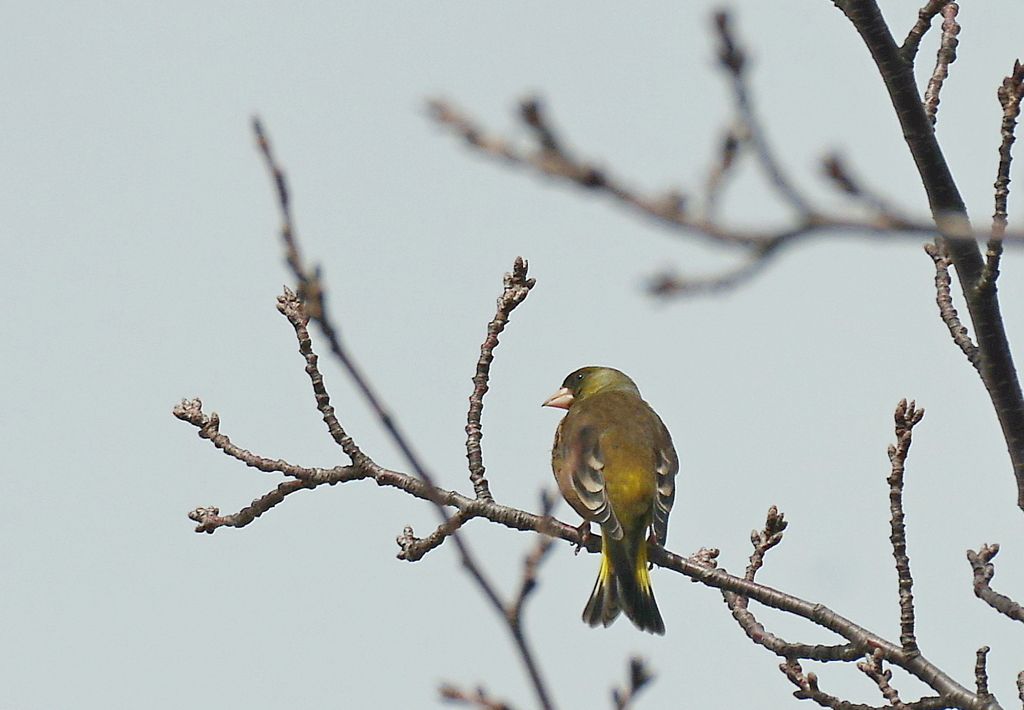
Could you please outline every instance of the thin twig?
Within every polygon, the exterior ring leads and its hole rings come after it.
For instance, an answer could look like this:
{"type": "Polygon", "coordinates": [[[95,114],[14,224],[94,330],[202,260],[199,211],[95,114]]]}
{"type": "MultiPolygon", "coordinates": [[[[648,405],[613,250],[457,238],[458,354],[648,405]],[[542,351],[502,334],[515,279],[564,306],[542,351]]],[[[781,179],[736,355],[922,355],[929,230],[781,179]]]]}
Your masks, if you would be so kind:
{"type": "Polygon", "coordinates": [[[857,663],[857,668],[863,672],[874,681],[883,696],[894,710],[906,710],[907,705],[902,702],[897,691],[891,684],[892,674],[891,670],[883,668],[881,653],[877,650],[857,663]]]}
{"type": "Polygon", "coordinates": [[[396,555],[398,559],[412,562],[419,561],[429,552],[438,547],[466,523],[475,516],[468,509],[461,509],[452,514],[431,533],[423,538],[416,537],[411,526],[406,526],[401,534],[395,538],[400,550],[396,555]]]}
{"type": "Polygon", "coordinates": [[[705,182],[702,215],[705,220],[715,221],[719,198],[722,193],[727,177],[732,174],[732,168],[736,165],[740,150],[749,138],[749,130],[743,125],[730,128],[721,140],[720,147],[716,161],[709,170],[705,182]]]}
{"type": "MultiPolygon", "coordinates": [[[[524,560],[519,592],[513,600],[506,606],[506,614],[514,626],[521,627],[523,616],[523,608],[527,599],[536,590],[539,567],[549,554],[553,546],[553,538],[548,534],[542,532],[531,551],[524,560]]],[[[546,491],[541,494],[541,514],[547,523],[551,522],[551,514],[554,508],[555,501],[546,491]]]]}
{"type": "Polygon", "coordinates": [[[474,386],[469,402],[466,430],[468,436],[466,444],[470,475],[476,496],[489,501],[494,501],[485,474],[481,444],[483,433],[481,422],[484,396],[488,389],[490,366],[493,360],[493,352],[498,343],[498,337],[508,322],[511,311],[523,302],[536,282],[534,278],[527,278],[528,264],[522,257],[516,257],[512,271],[504,275],[504,289],[497,302],[497,312],[487,327],[487,335],[482,345],[473,380],[474,386]]]}
{"type": "Polygon", "coordinates": [[[880,223],[904,224],[910,220],[903,216],[877,192],[868,188],[859,180],[854,178],[842,155],[834,151],[823,158],[822,166],[825,176],[841,191],[862,204],[874,215],[874,219],[880,223]]]}
{"type": "Polygon", "coordinates": [[[975,673],[976,687],[976,691],[979,697],[991,697],[988,685],[987,660],[987,655],[991,650],[989,646],[983,646],[978,649],[976,653],[975,673]]]}
{"type": "Polygon", "coordinates": [[[972,550],[967,550],[967,558],[973,570],[973,587],[975,595],[984,601],[997,611],[1014,620],[1024,622],[1024,608],[1010,597],[994,591],[989,584],[994,576],[994,566],[991,561],[999,551],[999,544],[989,545],[985,544],[976,552],[972,550]]]}
{"type": "MultiPolygon", "coordinates": [[[[799,662],[795,659],[789,659],[784,663],[780,665],[780,669],[793,684],[799,688],[792,694],[799,699],[809,699],[821,706],[835,710],[894,710],[892,705],[879,707],[848,702],[824,692],[819,688],[817,675],[812,672],[804,672],[799,662]]],[[[944,710],[955,707],[941,697],[929,696],[910,703],[905,703],[901,706],[903,710],[944,710]]]]}
{"type": "Polygon", "coordinates": [[[305,361],[305,370],[311,382],[318,408],[332,438],[356,465],[364,465],[368,459],[341,426],[327,392],[323,377],[318,368],[318,357],[314,351],[307,326],[309,318],[306,314],[303,303],[295,292],[285,286],[284,292],[278,299],[278,309],[288,320],[293,327],[299,344],[299,350],[305,361]]]}
{"type": "Polygon", "coordinates": [[[913,65],[920,43],[925,33],[930,29],[933,19],[950,0],[931,0],[918,12],[918,19],[901,46],[900,51],[903,58],[909,65],[913,65]]]}
{"type": "Polygon", "coordinates": [[[265,512],[283,501],[286,496],[299,490],[315,488],[318,484],[310,481],[300,480],[289,480],[281,483],[274,489],[251,503],[234,514],[221,516],[218,507],[200,507],[189,512],[188,517],[197,523],[195,532],[212,534],[219,527],[230,527],[241,528],[251,523],[265,512]]]}
{"type": "Polygon", "coordinates": [[[279,459],[270,459],[262,457],[232,443],[228,436],[220,432],[220,419],[216,411],[208,415],[202,411],[202,401],[198,398],[183,400],[173,408],[174,416],[195,426],[198,430],[200,438],[208,439],[217,448],[248,466],[266,473],[280,473],[316,485],[327,483],[331,484],[372,475],[360,466],[340,466],[329,469],[301,467],[279,459]]]}
{"type": "MultiPolygon", "coordinates": [[[[310,268],[301,260],[289,204],[289,196],[285,174],[274,157],[268,138],[258,118],[254,118],[253,127],[258,146],[276,186],[283,223],[281,230],[287,261],[299,283],[298,293],[306,315],[317,323],[332,353],[347,372],[412,469],[416,477],[429,487],[435,487],[432,477],[380,397],[341,342],[339,334],[327,312],[326,300],[318,268],[310,268]]],[[[487,577],[464,540],[453,530],[450,535],[459,552],[463,567],[475,581],[494,609],[506,620],[505,607],[496,589],[487,577]]],[[[509,629],[542,707],[551,710],[553,705],[535,660],[521,629],[509,624],[509,629]]],[[[434,500],[435,506],[444,526],[450,521],[444,503],[434,500]]]]}
{"type": "Polygon", "coordinates": [[[735,267],[715,275],[706,277],[689,277],[676,273],[664,271],[648,279],[646,289],[651,295],[664,298],[685,295],[714,293],[730,289],[750,279],[770,264],[772,258],[781,251],[781,247],[792,243],[787,240],[779,240],[772,243],[764,249],[752,250],[750,256],[735,267]]]}
{"type": "Polygon", "coordinates": [[[1012,147],[1015,141],[1015,132],[1021,101],[1024,96],[1024,67],[1019,60],[1015,60],[1014,69],[1010,76],[1005,77],[996,93],[1003,111],[1001,126],[1001,142],[999,150],[999,162],[995,184],[995,206],[991,234],[987,244],[985,265],[980,288],[991,288],[998,278],[1000,258],[1003,250],[1003,241],[1008,220],[1007,202],[1009,193],[1010,171],[1012,160],[1012,147]]]}
{"type": "Polygon", "coordinates": [[[768,511],[764,528],[751,531],[751,542],[754,549],[749,559],[749,563],[745,573],[745,579],[753,581],[757,572],[763,565],[765,553],[780,543],[785,530],[788,526],[783,514],[779,512],[776,506],[772,505],[768,511]]]}
{"type": "Polygon", "coordinates": [[[509,605],[506,613],[512,618],[515,625],[521,626],[523,606],[531,594],[535,591],[537,583],[537,569],[553,548],[552,537],[542,534],[538,538],[533,548],[524,561],[523,570],[519,592],[509,605]]]}
{"type": "Polygon", "coordinates": [[[900,637],[904,651],[910,655],[918,654],[919,650],[915,634],[915,613],[912,589],[913,583],[907,551],[905,519],[903,507],[903,495],[905,464],[911,443],[913,427],[923,418],[924,410],[915,408],[915,402],[902,399],[895,410],[895,430],[897,443],[888,447],[888,454],[891,464],[891,472],[888,477],[891,519],[891,532],[890,537],[898,578],[901,632],[900,637]]]}
{"type": "Polygon", "coordinates": [[[944,246],[929,243],[924,245],[925,252],[932,258],[936,271],[934,282],[936,289],[936,300],[941,318],[946,325],[954,341],[964,354],[975,369],[981,372],[980,354],[978,347],[971,339],[968,329],[960,321],[958,313],[953,303],[949,270],[952,262],[944,246]]]}
{"type": "Polygon", "coordinates": [[[732,81],[732,88],[739,115],[745,126],[750,142],[769,181],[783,199],[797,211],[802,222],[816,223],[818,219],[815,211],[801,193],[793,186],[773,152],[754,109],[746,74],[747,63],[746,56],[732,32],[730,14],[723,9],[715,13],[714,23],[719,41],[718,55],[720,64],[728,73],[732,81]]]}
{"type": "Polygon", "coordinates": [[[478,687],[472,692],[466,691],[450,683],[445,683],[439,689],[440,698],[447,702],[456,703],[484,710],[515,710],[508,703],[491,698],[482,687],[478,687]]]}
{"type": "Polygon", "coordinates": [[[943,17],[941,38],[934,69],[924,94],[924,107],[929,120],[934,125],[937,119],[937,112],[940,101],[940,94],[943,83],[948,76],[949,65],[955,61],[960,27],[955,18],[958,12],[958,5],[954,2],[947,2],[942,8],[941,13],[943,17]]]}
{"type": "Polygon", "coordinates": [[[628,710],[641,690],[655,678],[641,657],[631,657],[629,664],[629,681],[625,688],[615,688],[612,692],[613,705],[616,710],[628,710]]]}
{"type": "MultiPolygon", "coordinates": [[[[789,642],[767,631],[749,609],[749,598],[730,591],[722,590],[723,597],[733,617],[751,640],[780,656],[789,659],[801,658],[822,661],[850,661],[862,657],[866,651],[862,648],[852,644],[830,645],[813,645],[789,642]]],[[[753,581],[764,560],[767,551],[781,542],[787,523],[775,506],[771,506],[766,517],[765,528],[751,531],[751,540],[753,548],[744,577],[748,581],[753,581]]]]}

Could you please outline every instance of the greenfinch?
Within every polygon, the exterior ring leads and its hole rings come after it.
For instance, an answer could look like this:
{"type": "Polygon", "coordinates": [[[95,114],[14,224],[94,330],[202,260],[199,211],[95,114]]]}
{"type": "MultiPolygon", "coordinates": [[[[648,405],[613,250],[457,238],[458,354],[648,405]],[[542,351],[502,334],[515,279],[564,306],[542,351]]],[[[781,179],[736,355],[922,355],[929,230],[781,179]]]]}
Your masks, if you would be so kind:
{"type": "Polygon", "coordinates": [[[674,480],[679,464],[670,434],[658,415],[641,397],[636,384],[625,374],[609,367],[584,367],[570,374],[559,389],[542,404],[569,410],[557,427],[552,453],[552,468],[562,496],[584,520],[581,530],[586,533],[591,522],[598,522],[602,533],[602,554],[598,578],[581,617],[589,626],[610,625],[622,611],[638,629],[664,635],[664,623],[656,603],[648,574],[647,533],[661,546],[666,542],[668,517],[674,500],[674,480]]]}

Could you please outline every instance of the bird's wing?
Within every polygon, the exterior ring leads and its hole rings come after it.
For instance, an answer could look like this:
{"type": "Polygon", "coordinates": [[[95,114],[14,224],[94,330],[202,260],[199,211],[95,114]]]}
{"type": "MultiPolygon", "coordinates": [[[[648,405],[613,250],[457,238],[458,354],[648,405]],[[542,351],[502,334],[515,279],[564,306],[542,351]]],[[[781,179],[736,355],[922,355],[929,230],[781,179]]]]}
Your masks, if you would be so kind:
{"type": "Polygon", "coordinates": [[[655,469],[657,493],[654,505],[652,527],[658,544],[664,546],[667,539],[667,532],[668,518],[674,501],[675,493],[674,479],[678,469],[678,459],[670,438],[666,429],[665,434],[666,444],[656,450],[656,465],[655,469]]]}
{"type": "Polygon", "coordinates": [[[572,486],[580,501],[591,512],[591,519],[602,527],[602,531],[617,540],[622,539],[623,530],[607,498],[603,473],[604,461],[600,446],[600,432],[598,426],[593,424],[587,424],[580,427],[577,433],[578,456],[574,457],[573,465],[570,475],[572,486]]]}

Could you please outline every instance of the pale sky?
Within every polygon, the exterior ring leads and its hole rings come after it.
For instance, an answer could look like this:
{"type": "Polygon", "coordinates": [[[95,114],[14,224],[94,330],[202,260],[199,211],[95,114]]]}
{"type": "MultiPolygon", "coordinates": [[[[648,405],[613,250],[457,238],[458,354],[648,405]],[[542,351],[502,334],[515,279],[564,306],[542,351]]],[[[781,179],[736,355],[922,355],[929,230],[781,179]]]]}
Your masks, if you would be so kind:
{"type": "MultiPolygon", "coordinates": [[[[579,365],[608,364],[629,373],[672,431],[682,461],[667,547],[680,555],[718,546],[725,569],[743,572],[751,531],[776,504],[791,523],[782,545],[771,552],[759,581],[831,608],[893,641],[900,635],[886,484],[893,407],[904,396],[926,408],[907,467],[906,511],[922,653],[967,686],[973,683],[974,650],[988,644],[992,691],[1010,708],[1021,667],[1020,630],[974,598],[964,550],[999,541],[995,587],[1024,601],[1024,526],[1004,445],[984,389],[936,315],[932,264],[915,237],[882,241],[835,233],[786,252],[764,275],[725,295],[658,304],[641,290],[646,277],[669,267],[700,275],[729,266],[734,256],[639,218],[607,200],[476,156],[426,118],[425,99],[444,95],[496,131],[525,140],[513,116],[518,99],[537,92],[570,146],[642,189],[698,191],[733,108],[713,55],[709,2],[300,2],[58,3],[42,1],[0,7],[0,271],[5,347],[0,348],[0,472],[0,706],[17,710],[137,708],[434,708],[441,681],[486,690],[522,709],[536,706],[503,627],[445,546],[413,564],[397,560],[395,538],[406,524],[425,536],[437,522],[431,506],[368,481],[298,493],[247,528],[196,535],[187,511],[210,504],[232,514],[282,481],[226,458],[170,413],[180,398],[199,396],[235,443],[269,457],[325,468],[347,462],[321,423],[290,327],[274,305],[289,276],[282,261],[275,202],[248,125],[260,113],[290,180],[298,229],[307,256],[322,265],[341,334],[443,486],[469,492],[463,429],[471,376],[505,271],[520,254],[539,282],[502,337],[484,410],[484,456],[493,493],[504,504],[536,511],[541,489],[554,489],[547,457],[559,413],[539,405],[579,365]]],[[[638,707],[797,708],[777,658],[746,640],[715,591],[659,569],[651,575],[668,634],[651,638],[623,621],[593,630],[579,621],[598,563],[559,541],[527,610],[527,628],[559,708],[610,707],[609,690],[625,682],[628,657],[641,653],[657,676],[638,707]]],[[[769,137],[801,190],[832,209],[844,204],[820,178],[819,158],[840,148],[858,175],[912,215],[926,217],[926,203],[881,82],[852,26],[828,0],[734,1],[735,26],[749,51],[754,92],[769,137]]],[[[977,226],[989,224],[1000,116],[995,90],[1021,53],[1019,1],[963,2],[961,44],[939,112],[939,136],[977,226]]],[[[341,422],[377,463],[404,471],[406,465],[338,368],[325,357],[322,367],[341,422]]],[[[464,534],[503,590],[511,594],[533,538],[477,519],[464,534]]],[[[788,215],[748,163],[724,203],[730,223],[751,227],[784,225],[788,215]]],[[[806,664],[828,693],[882,705],[877,689],[852,666],[806,664]]],[[[1014,251],[1005,257],[1000,292],[1011,340],[1024,330],[1023,259],[1014,251]]],[[[791,641],[837,643],[829,632],[753,605],[770,630],[791,641]]],[[[882,2],[896,36],[903,38],[923,0],[882,2]]],[[[904,700],[917,700],[921,687],[896,673],[904,700]]],[[[923,68],[935,53],[934,31],[922,47],[923,68]]],[[[1011,197],[1011,220],[1021,225],[1020,192],[1011,197]]],[[[574,526],[579,518],[564,504],[556,515],[574,526]]]]}

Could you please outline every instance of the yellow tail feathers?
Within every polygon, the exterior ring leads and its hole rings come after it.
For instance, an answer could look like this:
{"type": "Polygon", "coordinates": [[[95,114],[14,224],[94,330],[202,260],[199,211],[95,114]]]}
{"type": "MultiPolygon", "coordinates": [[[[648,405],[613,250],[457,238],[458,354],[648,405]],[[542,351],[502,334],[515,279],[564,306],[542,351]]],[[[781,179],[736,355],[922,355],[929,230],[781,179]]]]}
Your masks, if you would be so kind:
{"type": "Polygon", "coordinates": [[[584,622],[592,626],[609,626],[622,611],[638,629],[656,634],[665,634],[665,627],[653,594],[648,571],[646,541],[641,530],[639,535],[625,535],[622,540],[612,540],[607,533],[602,535],[602,548],[601,563],[597,580],[582,616],[584,622]]]}

